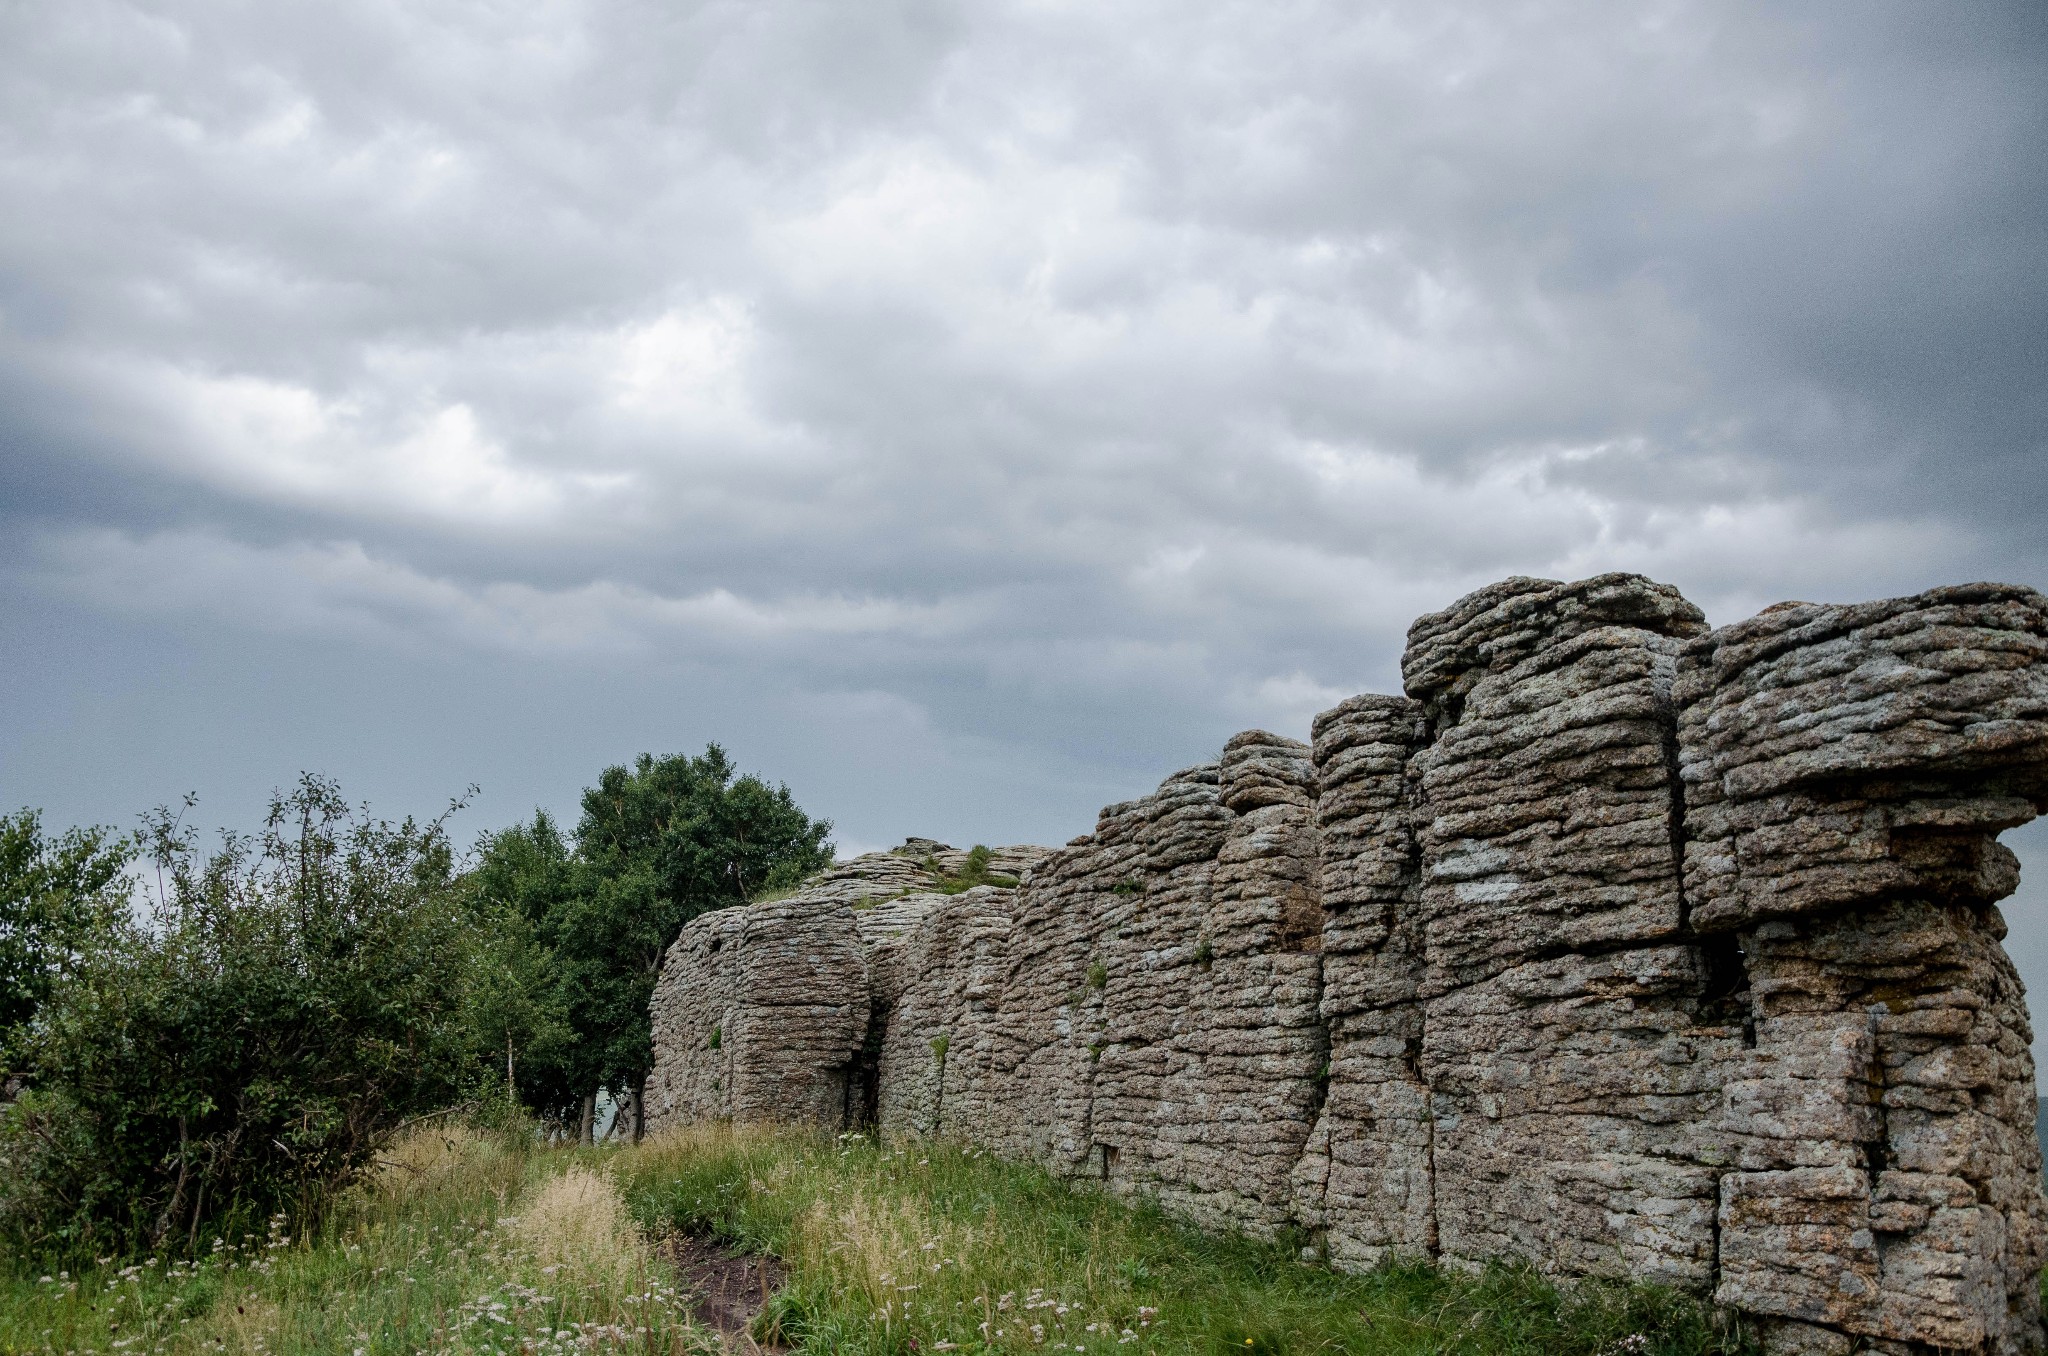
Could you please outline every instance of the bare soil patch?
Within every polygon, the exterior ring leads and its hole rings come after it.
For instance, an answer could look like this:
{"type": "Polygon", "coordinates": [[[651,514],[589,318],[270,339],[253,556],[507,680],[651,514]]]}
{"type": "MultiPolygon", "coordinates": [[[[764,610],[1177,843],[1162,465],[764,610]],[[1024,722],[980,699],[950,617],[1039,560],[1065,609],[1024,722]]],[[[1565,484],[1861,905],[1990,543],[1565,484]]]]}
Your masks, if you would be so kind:
{"type": "Polygon", "coordinates": [[[730,1350],[745,1353],[783,1353],[791,1350],[778,1344],[758,1344],[749,1332],[750,1324],[787,1278],[787,1266],[773,1256],[742,1253],[712,1239],[673,1233],[659,1242],[657,1252],[673,1266],[690,1296],[692,1318],[719,1331],[730,1350]]]}

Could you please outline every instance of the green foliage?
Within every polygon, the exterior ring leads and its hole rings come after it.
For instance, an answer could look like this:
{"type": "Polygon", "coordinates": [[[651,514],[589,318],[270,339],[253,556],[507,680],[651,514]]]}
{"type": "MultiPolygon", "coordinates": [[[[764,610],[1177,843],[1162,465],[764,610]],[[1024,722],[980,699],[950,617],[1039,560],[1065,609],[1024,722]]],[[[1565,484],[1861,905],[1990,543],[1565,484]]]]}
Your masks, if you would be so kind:
{"type": "Polygon", "coordinates": [[[710,1030],[707,1047],[714,1050],[722,1048],[722,1030],[720,1026],[714,1025],[710,1030]]]}
{"type": "Polygon", "coordinates": [[[127,869],[136,854],[133,840],[103,828],[71,829],[55,837],[43,833],[38,812],[26,809],[12,815],[0,815],[0,1070],[8,1069],[19,1056],[7,1053],[56,985],[74,970],[94,937],[111,927],[122,911],[129,883],[127,869]]]}
{"type": "Polygon", "coordinates": [[[470,950],[464,991],[466,1019],[481,1066],[503,1081],[508,1059],[513,1069],[509,1081],[520,1104],[562,1113],[598,1082],[596,1070],[578,1043],[545,930],[574,897],[580,883],[572,848],[543,810],[532,821],[487,835],[478,844],[474,868],[464,878],[464,897],[475,940],[470,950]]]}
{"type": "Polygon", "coordinates": [[[115,920],[99,930],[31,1022],[32,1092],[0,1118],[0,1238],[19,1255],[60,1258],[197,1246],[214,1232],[257,1226],[278,1211],[297,1221],[315,1217],[356,1177],[391,1130],[408,1115],[448,1104],[472,1056],[458,985],[448,982],[467,940],[442,821],[386,823],[348,806],[333,783],[310,776],[273,802],[263,830],[253,837],[226,833],[209,856],[166,810],[146,820],[148,847],[164,886],[145,921],[115,920]]]}
{"type": "Polygon", "coordinates": [[[1213,963],[1214,955],[1213,945],[1209,939],[1203,938],[1198,944],[1194,953],[1194,958],[1198,966],[1206,968],[1213,963]]]}
{"type": "Polygon", "coordinates": [[[1010,889],[1018,886],[1020,878],[990,871],[991,852],[987,846],[978,844],[971,848],[961,871],[955,874],[949,874],[940,869],[936,859],[927,858],[924,864],[937,878],[935,888],[937,892],[949,895],[958,894],[980,886],[1010,889]]]}
{"type": "Polygon", "coordinates": [[[1097,960],[1090,963],[1086,974],[1087,986],[1091,989],[1100,991],[1106,987],[1108,975],[1107,968],[1101,961],[1097,960]]]}
{"type": "Polygon", "coordinates": [[[943,1064],[945,1060],[950,1044],[950,1038],[948,1034],[942,1032],[930,1040],[929,1044],[936,1062],[943,1064]]]}

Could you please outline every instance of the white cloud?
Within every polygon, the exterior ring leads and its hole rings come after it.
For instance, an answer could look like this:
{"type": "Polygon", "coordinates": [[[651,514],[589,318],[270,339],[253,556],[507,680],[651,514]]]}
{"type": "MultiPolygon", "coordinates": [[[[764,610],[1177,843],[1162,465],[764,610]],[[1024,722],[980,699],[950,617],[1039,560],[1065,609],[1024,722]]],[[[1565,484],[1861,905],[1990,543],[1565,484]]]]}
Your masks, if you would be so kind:
{"type": "Polygon", "coordinates": [[[605,479],[581,475],[549,475],[516,465],[501,445],[483,434],[474,409],[460,401],[424,412],[391,428],[378,428],[353,401],[325,399],[308,388],[246,376],[219,378],[177,372],[160,374],[155,383],[162,410],[182,427],[187,467],[227,493],[458,522],[537,523],[560,514],[571,496],[608,488],[605,479]]]}

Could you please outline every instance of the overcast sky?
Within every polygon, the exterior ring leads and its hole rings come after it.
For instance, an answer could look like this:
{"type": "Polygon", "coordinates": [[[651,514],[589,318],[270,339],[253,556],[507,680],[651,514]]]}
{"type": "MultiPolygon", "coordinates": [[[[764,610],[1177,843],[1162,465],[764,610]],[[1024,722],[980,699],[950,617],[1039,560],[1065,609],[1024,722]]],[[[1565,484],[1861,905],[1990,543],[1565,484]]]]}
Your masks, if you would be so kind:
{"type": "MultiPolygon", "coordinates": [[[[2048,583],[2048,5],[2016,3],[1063,3],[192,0],[182,4],[0,0],[0,805],[41,805],[55,822],[116,822],[194,789],[210,822],[246,823],[270,787],[317,768],[385,811],[427,810],[480,782],[465,833],[574,801],[605,763],[719,742],[838,824],[842,850],[902,839],[1058,842],[1252,724],[1303,735],[1311,714],[1360,689],[1393,690],[1407,621],[1497,577],[1637,569],[1680,586],[1722,624],[1784,598],[1850,601],[1976,578],[2048,583]]],[[[2035,877],[2008,912],[2037,991],[2047,976],[2048,847],[2040,827],[2013,835],[2035,877]]]]}

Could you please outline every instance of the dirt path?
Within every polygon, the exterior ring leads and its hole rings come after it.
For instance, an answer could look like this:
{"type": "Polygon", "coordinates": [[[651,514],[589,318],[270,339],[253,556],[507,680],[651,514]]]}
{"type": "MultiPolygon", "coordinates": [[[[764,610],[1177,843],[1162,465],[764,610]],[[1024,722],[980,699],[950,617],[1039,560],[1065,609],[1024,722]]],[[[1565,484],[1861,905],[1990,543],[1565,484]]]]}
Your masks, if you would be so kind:
{"type": "Polygon", "coordinates": [[[742,1353],[787,1353],[790,1348],[756,1342],[749,1332],[750,1323],[787,1277],[787,1268],[775,1257],[740,1253],[712,1239],[674,1234],[660,1242],[657,1252],[673,1266],[693,1300],[692,1317],[722,1334],[729,1350],[742,1353]]]}

